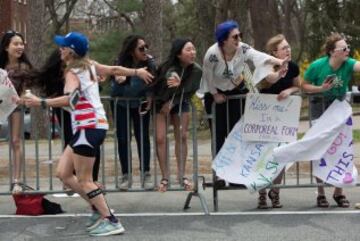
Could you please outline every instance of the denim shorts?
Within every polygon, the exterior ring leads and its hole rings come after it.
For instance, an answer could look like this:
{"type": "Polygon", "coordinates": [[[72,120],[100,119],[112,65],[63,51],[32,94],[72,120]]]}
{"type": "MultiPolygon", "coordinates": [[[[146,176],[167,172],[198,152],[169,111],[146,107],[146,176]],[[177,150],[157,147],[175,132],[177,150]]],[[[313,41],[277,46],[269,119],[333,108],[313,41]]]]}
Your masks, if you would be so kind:
{"type": "MultiPolygon", "coordinates": [[[[173,106],[170,112],[170,114],[176,114],[180,113],[180,107],[181,109],[181,113],[186,113],[190,112],[190,103],[188,101],[184,101],[181,103],[177,104],[173,106]]],[[[156,113],[160,113],[161,107],[162,107],[164,103],[157,103],[156,106],[156,113]]]]}

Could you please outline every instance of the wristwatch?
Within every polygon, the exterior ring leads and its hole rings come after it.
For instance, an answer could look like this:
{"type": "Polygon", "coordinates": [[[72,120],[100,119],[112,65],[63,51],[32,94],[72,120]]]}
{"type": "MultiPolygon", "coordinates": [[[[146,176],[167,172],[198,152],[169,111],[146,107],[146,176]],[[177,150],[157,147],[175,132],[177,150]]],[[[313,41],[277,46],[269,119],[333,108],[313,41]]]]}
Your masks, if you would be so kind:
{"type": "Polygon", "coordinates": [[[44,109],[46,109],[47,105],[46,100],[45,98],[41,98],[41,102],[39,103],[41,103],[41,107],[44,109]]]}

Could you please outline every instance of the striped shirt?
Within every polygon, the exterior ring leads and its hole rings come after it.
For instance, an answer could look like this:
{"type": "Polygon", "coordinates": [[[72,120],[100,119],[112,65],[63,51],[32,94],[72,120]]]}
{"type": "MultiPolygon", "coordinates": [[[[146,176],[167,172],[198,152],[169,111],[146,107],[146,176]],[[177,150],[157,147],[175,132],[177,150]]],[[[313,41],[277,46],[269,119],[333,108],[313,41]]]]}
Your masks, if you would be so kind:
{"type": "MultiPolygon", "coordinates": [[[[107,130],[109,127],[104,109],[100,99],[99,89],[98,82],[91,80],[90,70],[72,69],[71,71],[76,75],[80,81],[80,97],[78,101],[75,106],[75,110],[73,110],[71,114],[72,120],[72,126],[74,134],[77,130],[85,129],[103,129],[107,130]]],[[[94,77],[96,78],[95,66],[91,65],[91,70],[94,77]]]]}

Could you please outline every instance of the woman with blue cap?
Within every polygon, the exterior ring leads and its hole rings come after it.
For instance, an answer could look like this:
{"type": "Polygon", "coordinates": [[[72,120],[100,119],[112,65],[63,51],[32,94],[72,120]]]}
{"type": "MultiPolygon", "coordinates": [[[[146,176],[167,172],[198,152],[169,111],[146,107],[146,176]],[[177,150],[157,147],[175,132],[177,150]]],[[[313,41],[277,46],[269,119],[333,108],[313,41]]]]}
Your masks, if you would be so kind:
{"type": "Polygon", "coordinates": [[[148,82],[151,82],[153,77],[145,68],[131,69],[119,66],[112,66],[102,65],[91,60],[86,57],[89,47],[89,43],[87,37],[80,33],[72,32],[64,36],[55,36],[55,43],[60,46],[61,58],[67,65],[64,72],[65,80],[64,95],[59,97],[45,99],[32,95],[25,98],[26,106],[57,107],[71,106],[70,110],[72,121],[72,126],[74,135],[60,158],[57,170],[57,175],[64,183],[75,191],[92,206],[93,212],[87,224],[87,230],[91,236],[105,236],[123,233],[125,230],[118,220],[111,212],[107,204],[101,189],[92,181],[92,171],[97,149],[104,141],[108,127],[108,124],[103,106],[100,99],[97,76],[115,75],[130,76],[136,75],[148,82]],[[75,168],[76,176],[72,173],[75,168]]]}
{"type": "Polygon", "coordinates": [[[255,83],[265,78],[269,82],[274,82],[279,73],[283,68],[287,60],[282,60],[258,51],[241,41],[242,34],[239,30],[239,26],[237,22],[230,20],[217,25],[215,34],[217,42],[208,49],[205,55],[203,63],[203,75],[198,93],[205,94],[204,98],[206,113],[212,114],[212,105],[215,101],[215,131],[212,135],[216,134],[216,139],[215,154],[221,149],[227,135],[231,130],[235,124],[240,118],[243,112],[244,102],[237,99],[228,99],[228,96],[241,94],[245,94],[249,91],[245,86],[242,74],[246,65],[246,62],[251,61],[255,67],[254,77],[256,77],[255,83]],[[276,73],[267,71],[271,69],[271,65],[278,65],[282,67],[276,73]],[[270,65],[270,69],[265,67],[270,65]]]}

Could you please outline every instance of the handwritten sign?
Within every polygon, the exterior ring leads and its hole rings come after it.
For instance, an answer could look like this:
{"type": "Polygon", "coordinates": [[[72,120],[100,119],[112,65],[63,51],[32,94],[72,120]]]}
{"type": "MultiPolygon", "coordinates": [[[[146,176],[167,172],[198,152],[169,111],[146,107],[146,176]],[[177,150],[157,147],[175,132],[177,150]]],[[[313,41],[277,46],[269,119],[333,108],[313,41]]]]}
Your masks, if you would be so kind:
{"type": "Polygon", "coordinates": [[[285,164],[281,164],[275,161],[272,154],[274,148],[280,145],[280,143],[264,142],[248,142],[244,140],[242,131],[244,123],[242,118],[234,127],[228,136],[220,151],[214,159],[212,167],[218,176],[229,182],[233,183],[244,184],[252,193],[271,185],[273,180],[277,177],[285,166],[285,164]]]}
{"type": "Polygon", "coordinates": [[[291,142],[296,141],[299,122],[301,103],[301,98],[298,96],[292,96],[280,101],[277,100],[277,95],[261,94],[248,94],[246,99],[243,135],[245,140],[250,141],[282,142],[291,142]]]}
{"type": "Polygon", "coordinates": [[[7,75],[7,72],[1,69],[0,70],[0,122],[5,122],[7,118],[17,106],[15,102],[18,97],[17,93],[14,87],[9,79],[7,75]]]}
{"type": "Polygon", "coordinates": [[[351,185],[356,185],[358,173],[356,168],[353,163],[354,157],[353,143],[352,128],[352,121],[351,116],[346,123],[342,127],[339,132],[338,136],[334,140],[329,148],[320,160],[313,161],[313,169],[314,175],[321,179],[325,182],[333,185],[337,187],[343,187],[351,185]]]}
{"type": "Polygon", "coordinates": [[[330,147],[339,134],[339,132],[352,114],[352,106],[346,101],[341,101],[335,100],[312,126],[300,140],[275,148],[274,153],[275,158],[280,162],[289,163],[297,161],[316,160],[321,159],[330,147]]]}

